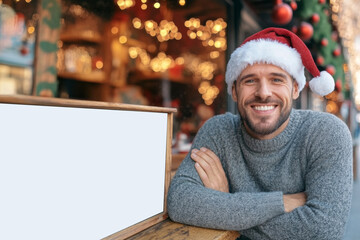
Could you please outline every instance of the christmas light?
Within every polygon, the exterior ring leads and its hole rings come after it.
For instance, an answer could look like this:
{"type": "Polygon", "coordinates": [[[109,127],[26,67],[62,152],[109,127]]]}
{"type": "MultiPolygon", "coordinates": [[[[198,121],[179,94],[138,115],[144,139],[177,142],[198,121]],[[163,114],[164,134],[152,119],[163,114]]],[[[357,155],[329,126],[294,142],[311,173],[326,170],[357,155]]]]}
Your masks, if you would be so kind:
{"type": "Polygon", "coordinates": [[[186,1],[184,0],[179,0],[179,4],[180,6],[184,6],[186,3],[186,1]]]}
{"type": "Polygon", "coordinates": [[[347,68],[351,74],[352,84],[348,73],[346,79],[348,85],[353,84],[354,90],[353,88],[354,100],[356,105],[360,110],[360,60],[358,56],[360,56],[360,16],[358,13],[359,2],[356,0],[331,0],[330,2],[331,4],[332,14],[331,18],[337,26],[339,34],[342,39],[344,49],[347,53],[346,55],[348,59],[348,64],[347,68]]]}
{"type": "Polygon", "coordinates": [[[117,4],[121,10],[125,10],[126,9],[134,6],[135,5],[135,1],[131,0],[118,0],[117,3],[117,4]]]}

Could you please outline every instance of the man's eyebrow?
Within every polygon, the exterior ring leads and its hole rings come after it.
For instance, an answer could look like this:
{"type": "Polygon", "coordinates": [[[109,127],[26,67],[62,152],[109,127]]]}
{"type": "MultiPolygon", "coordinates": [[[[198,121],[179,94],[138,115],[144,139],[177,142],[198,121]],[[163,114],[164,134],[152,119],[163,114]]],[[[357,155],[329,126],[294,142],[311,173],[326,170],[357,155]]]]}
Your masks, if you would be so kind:
{"type": "Polygon", "coordinates": [[[270,73],[270,75],[276,76],[284,78],[288,78],[286,77],[288,76],[282,73],[272,72],[274,73],[270,73]]]}
{"type": "Polygon", "coordinates": [[[239,78],[238,79],[240,82],[245,79],[248,78],[254,77],[257,75],[255,74],[248,74],[239,78]]]}

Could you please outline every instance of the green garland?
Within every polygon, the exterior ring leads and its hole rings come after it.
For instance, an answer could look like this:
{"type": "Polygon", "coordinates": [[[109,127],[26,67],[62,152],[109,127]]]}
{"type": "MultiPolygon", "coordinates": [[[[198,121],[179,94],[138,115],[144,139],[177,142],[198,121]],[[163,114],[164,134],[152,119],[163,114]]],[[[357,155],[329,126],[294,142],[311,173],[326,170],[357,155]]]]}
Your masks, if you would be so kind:
{"type": "MultiPolygon", "coordinates": [[[[297,1],[298,8],[294,13],[295,18],[299,21],[304,21],[312,24],[314,32],[312,38],[309,42],[306,42],[310,49],[312,53],[315,60],[321,55],[324,59],[324,63],[321,65],[317,63],[320,70],[324,70],[327,66],[331,65],[335,67],[335,73],[333,76],[336,81],[340,81],[342,86],[344,86],[345,82],[345,74],[343,68],[343,64],[345,63],[345,59],[341,51],[340,55],[336,56],[333,54],[334,50],[340,47],[339,40],[332,37],[333,32],[334,32],[332,23],[330,17],[331,12],[329,2],[322,3],[318,0],[304,0],[302,1],[297,1]],[[317,23],[313,23],[311,19],[313,14],[317,14],[320,18],[317,23]],[[323,39],[327,39],[328,43],[325,47],[320,43],[323,39]]],[[[343,87],[342,87],[342,92],[347,90],[343,87]]]]}

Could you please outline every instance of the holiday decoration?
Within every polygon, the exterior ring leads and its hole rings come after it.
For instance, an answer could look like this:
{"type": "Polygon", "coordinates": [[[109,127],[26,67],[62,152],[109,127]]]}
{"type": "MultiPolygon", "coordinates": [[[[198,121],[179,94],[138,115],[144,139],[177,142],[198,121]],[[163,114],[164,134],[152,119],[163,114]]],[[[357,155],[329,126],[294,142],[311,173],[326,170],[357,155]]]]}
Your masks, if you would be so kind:
{"type": "Polygon", "coordinates": [[[290,7],[293,8],[291,9],[295,11],[297,8],[297,3],[295,1],[291,1],[290,3],[290,7]]]}
{"type": "Polygon", "coordinates": [[[269,27],[245,39],[241,45],[232,53],[229,61],[228,62],[225,77],[228,93],[231,94],[233,90],[232,88],[235,81],[246,67],[255,63],[259,63],[263,62],[272,64],[278,66],[291,75],[298,85],[298,90],[301,91],[304,87],[306,82],[306,78],[304,74],[304,67],[312,77],[309,82],[310,89],[315,93],[324,96],[332,92],[334,88],[334,79],[328,72],[319,70],[316,65],[310,51],[303,41],[298,36],[292,32],[283,28],[279,28],[269,27]]]}
{"type": "Polygon", "coordinates": [[[321,66],[322,65],[324,64],[324,58],[322,56],[318,56],[316,60],[316,63],[321,66]]]}
{"type": "Polygon", "coordinates": [[[21,55],[23,55],[23,56],[28,54],[29,53],[29,49],[26,45],[22,45],[24,46],[21,46],[20,51],[21,55]]]}
{"type": "Polygon", "coordinates": [[[320,18],[319,14],[315,13],[311,16],[311,20],[313,24],[315,24],[319,22],[320,18]]]}
{"type": "Polygon", "coordinates": [[[339,93],[342,89],[342,83],[341,79],[337,79],[335,83],[335,88],[339,93]]]}
{"type": "MultiPolygon", "coordinates": [[[[332,22],[333,20],[330,13],[332,9],[331,1],[321,0],[308,0],[304,1],[297,1],[298,8],[294,13],[294,18],[298,21],[310,21],[313,28],[313,33],[310,39],[307,40],[308,46],[313,56],[316,56],[315,61],[317,65],[325,68],[335,79],[340,79],[344,84],[345,80],[345,73],[343,67],[345,60],[341,50],[339,37],[336,26],[333,26],[332,22]]],[[[300,36],[300,30],[296,33],[300,36]]],[[[346,91],[344,87],[342,87],[342,91],[346,91]]]]}
{"type": "Polygon", "coordinates": [[[331,39],[336,42],[339,40],[339,36],[337,32],[335,31],[334,30],[331,34],[331,39]]]}
{"type": "Polygon", "coordinates": [[[320,44],[323,46],[327,46],[328,44],[328,39],[324,38],[320,41],[320,44]]]}
{"type": "Polygon", "coordinates": [[[335,57],[340,56],[341,52],[341,50],[339,46],[333,51],[333,54],[335,57]]]}
{"type": "Polygon", "coordinates": [[[272,18],[273,22],[280,25],[284,25],[290,22],[292,18],[293,14],[293,12],[291,8],[288,4],[283,3],[282,0],[276,0],[274,8],[273,7],[272,18]]]}
{"type": "Polygon", "coordinates": [[[298,32],[298,36],[304,41],[310,40],[313,35],[313,29],[312,25],[306,22],[302,22],[299,28],[298,32]]]}
{"type": "Polygon", "coordinates": [[[336,71],[334,66],[333,65],[329,65],[325,67],[327,68],[325,69],[329,74],[333,76],[334,75],[336,71]]]}

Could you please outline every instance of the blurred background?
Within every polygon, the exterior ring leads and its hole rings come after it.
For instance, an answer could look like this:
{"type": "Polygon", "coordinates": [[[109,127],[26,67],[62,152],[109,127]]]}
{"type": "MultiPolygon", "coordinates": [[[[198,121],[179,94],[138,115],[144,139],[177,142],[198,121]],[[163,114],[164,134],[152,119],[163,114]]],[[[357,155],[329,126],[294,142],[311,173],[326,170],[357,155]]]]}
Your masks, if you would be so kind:
{"type": "Polygon", "coordinates": [[[358,13],[360,2],[356,0],[170,0],[0,0],[0,94],[10,95],[14,94],[136,104],[178,108],[174,120],[173,159],[175,169],[189,149],[193,137],[204,122],[211,117],[228,111],[236,113],[236,107],[227,94],[224,79],[227,61],[231,53],[248,36],[267,27],[283,27],[296,33],[308,46],[319,69],[327,71],[334,76],[336,89],[325,97],[316,96],[306,86],[300,97],[294,104],[295,108],[310,109],[332,113],[342,119],[348,126],[353,136],[354,158],[354,205],[346,239],[360,239],[355,226],[360,224],[360,195],[357,180],[359,171],[360,95],[360,17],[358,13]]]}

